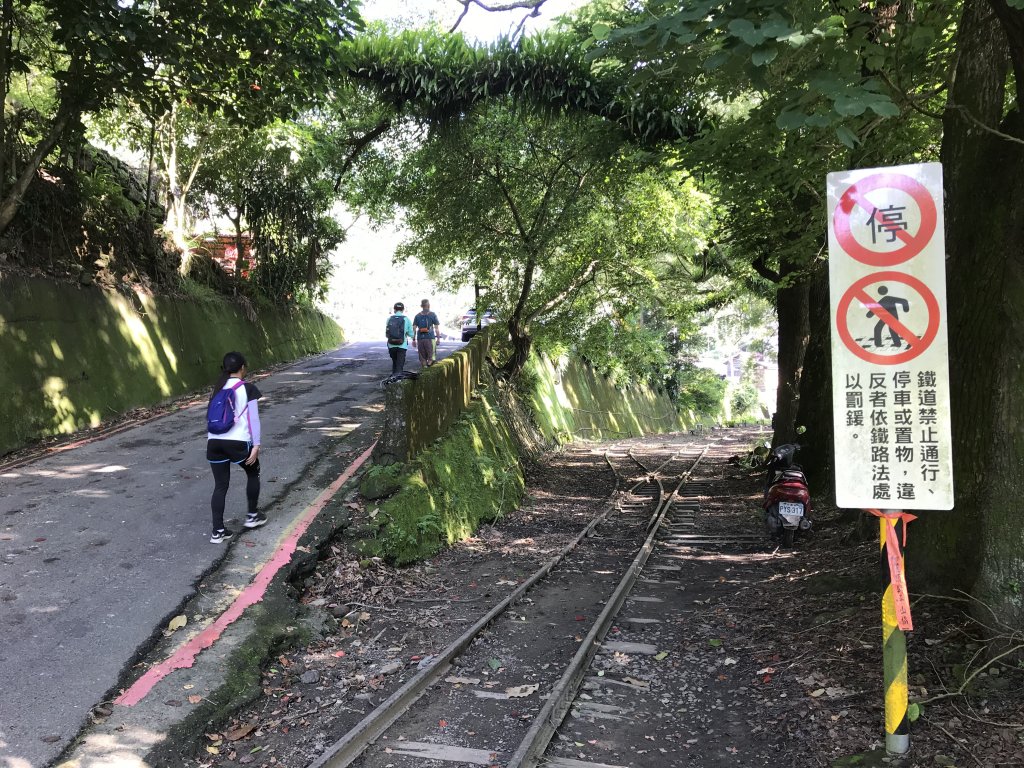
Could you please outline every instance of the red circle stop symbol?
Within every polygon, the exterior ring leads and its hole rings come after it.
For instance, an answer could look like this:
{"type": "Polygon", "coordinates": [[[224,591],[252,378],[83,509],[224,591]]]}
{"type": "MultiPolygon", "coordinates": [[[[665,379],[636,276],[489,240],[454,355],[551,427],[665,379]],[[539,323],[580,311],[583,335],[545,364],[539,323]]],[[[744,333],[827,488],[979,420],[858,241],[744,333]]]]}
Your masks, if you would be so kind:
{"type": "Polygon", "coordinates": [[[839,301],[835,320],[838,333],[845,346],[857,357],[868,362],[881,365],[895,365],[905,363],[919,356],[932,344],[938,333],[940,318],[939,304],[931,290],[920,280],[904,273],[892,271],[882,271],[862,278],[854,283],[843,295],[839,301]],[[887,309],[883,303],[868,291],[868,287],[878,283],[885,283],[886,287],[904,285],[915,291],[922,299],[927,316],[927,322],[924,334],[919,336],[898,319],[897,313],[887,309]],[[879,331],[897,335],[910,348],[891,354],[886,354],[869,351],[856,339],[850,329],[850,309],[855,300],[873,313],[873,322],[882,324],[881,328],[876,327],[876,339],[881,337],[879,331]]]}
{"type": "Polygon", "coordinates": [[[937,208],[932,195],[924,185],[909,176],[893,173],[880,173],[863,178],[853,184],[844,192],[833,213],[833,228],[837,240],[845,252],[861,263],[877,267],[891,267],[909,260],[921,252],[930,241],[935,232],[937,223],[937,208]],[[910,197],[919,209],[920,220],[916,233],[910,233],[901,219],[900,209],[892,207],[880,209],[869,199],[868,194],[880,190],[897,190],[910,197]],[[881,242],[872,241],[870,245],[862,243],[853,236],[851,220],[871,227],[873,237],[882,234],[881,242]],[[886,244],[898,241],[900,245],[893,249],[886,249],[886,244]]]}

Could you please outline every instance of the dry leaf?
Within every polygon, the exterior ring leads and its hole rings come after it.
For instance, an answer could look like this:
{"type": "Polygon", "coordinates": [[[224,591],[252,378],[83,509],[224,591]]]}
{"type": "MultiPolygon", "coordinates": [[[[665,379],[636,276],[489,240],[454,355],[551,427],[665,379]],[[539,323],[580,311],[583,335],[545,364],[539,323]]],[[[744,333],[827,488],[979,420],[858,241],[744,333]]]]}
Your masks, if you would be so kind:
{"type": "Polygon", "coordinates": [[[507,688],[506,689],[506,694],[512,698],[517,698],[528,697],[539,689],[539,684],[530,684],[507,688]]]}
{"type": "Polygon", "coordinates": [[[478,678],[472,678],[464,677],[450,676],[445,678],[445,682],[453,684],[476,685],[482,681],[478,678]]]}
{"type": "Polygon", "coordinates": [[[231,730],[226,733],[226,738],[230,741],[237,741],[247,736],[254,731],[256,727],[256,723],[251,723],[249,724],[243,725],[231,730]]]}
{"type": "Polygon", "coordinates": [[[189,703],[194,704],[199,704],[203,699],[203,697],[199,695],[190,695],[188,698],[189,703]]]}
{"type": "Polygon", "coordinates": [[[207,746],[206,751],[211,754],[217,755],[220,754],[220,749],[216,746],[207,746]]]}
{"type": "Polygon", "coordinates": [[[186,626],[188,620],[186,615],[182,614],[175,617],[168,623],[167,629],[169,632],[173,632],[186,626]]]}

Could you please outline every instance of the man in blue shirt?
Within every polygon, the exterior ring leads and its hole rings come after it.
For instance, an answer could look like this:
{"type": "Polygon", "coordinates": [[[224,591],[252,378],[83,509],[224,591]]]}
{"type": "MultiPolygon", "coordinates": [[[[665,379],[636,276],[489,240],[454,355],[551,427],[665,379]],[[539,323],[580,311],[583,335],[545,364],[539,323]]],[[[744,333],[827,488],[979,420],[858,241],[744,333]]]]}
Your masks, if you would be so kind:
{"type": "Polygon", "coordinates": [[[392,360],[392,376],[399,374],[403,371],[408,347],[408,339],[414,339],[412,322],[404,314],[404,304],[398,301],[394,306],[394,314],[389,317],[386,326],[386,334],[389,354],[392,360]]]}
{"type": "Polygon", "coordinates": [[[430,310],[429,300],[425,299],[421,301],[421,310],[413,319],[413,324],[416,336],[418,354],[421,367],[432,365],[435,361],[436,340],[439,334],[439,320],[436,314],[430,310]]]}

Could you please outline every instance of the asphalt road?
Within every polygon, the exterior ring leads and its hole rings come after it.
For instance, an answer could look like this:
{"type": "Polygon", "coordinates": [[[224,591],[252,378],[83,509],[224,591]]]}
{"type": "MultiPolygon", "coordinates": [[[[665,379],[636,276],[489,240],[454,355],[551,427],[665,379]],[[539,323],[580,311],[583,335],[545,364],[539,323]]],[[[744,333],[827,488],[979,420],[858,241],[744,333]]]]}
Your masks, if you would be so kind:
{"type": "MultiPolygon", "coordinates": [[[[31,768],[48,764],[67,746],[137,653],[195,591],[200,578],[218,564],[225,546],[209,544],[211,476],[205,458],[204,410],[197,406],[0,474],[0,767],[31,768]]],[[[302,362],[260,381],[263,432],[261,505],[273,524],[248,535],[270,534],[300,511],[276,505],[325,451],[356,431],[372,429],[381,399],[379,381],[390,373],[390,360],[380,343],[361,342],[302,362]]],[[[226,515],[229,527],[239,528],[245,511],[243,473],[234,471],[226,515]]],[[[461,346],[448,343],[438,351],[446,354],[461,346]]]]}

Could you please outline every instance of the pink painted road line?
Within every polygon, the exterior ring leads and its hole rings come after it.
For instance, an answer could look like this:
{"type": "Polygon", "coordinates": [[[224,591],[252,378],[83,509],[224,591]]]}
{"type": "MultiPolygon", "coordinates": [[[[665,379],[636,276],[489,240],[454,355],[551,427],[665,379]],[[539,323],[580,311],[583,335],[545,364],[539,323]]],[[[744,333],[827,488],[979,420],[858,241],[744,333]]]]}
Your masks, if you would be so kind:
{"type": "Polygon", "coordinates": [[[370,456],[375,443],[362,454],[327,488],[317,497],[300,517],[298,523],[253,580],[220,617],[177,650],[171,657],[150,669],[115,700],[115,704],[128,707],[138,704],[153,688],[157,683],[176,669],[191,668],[199,653],[213,645],[221,636],[228,626],[241,617],[245,609],[262,600],[271,582],[280,569],[289,563],[300,539],[317,515],[370,456]]]}

